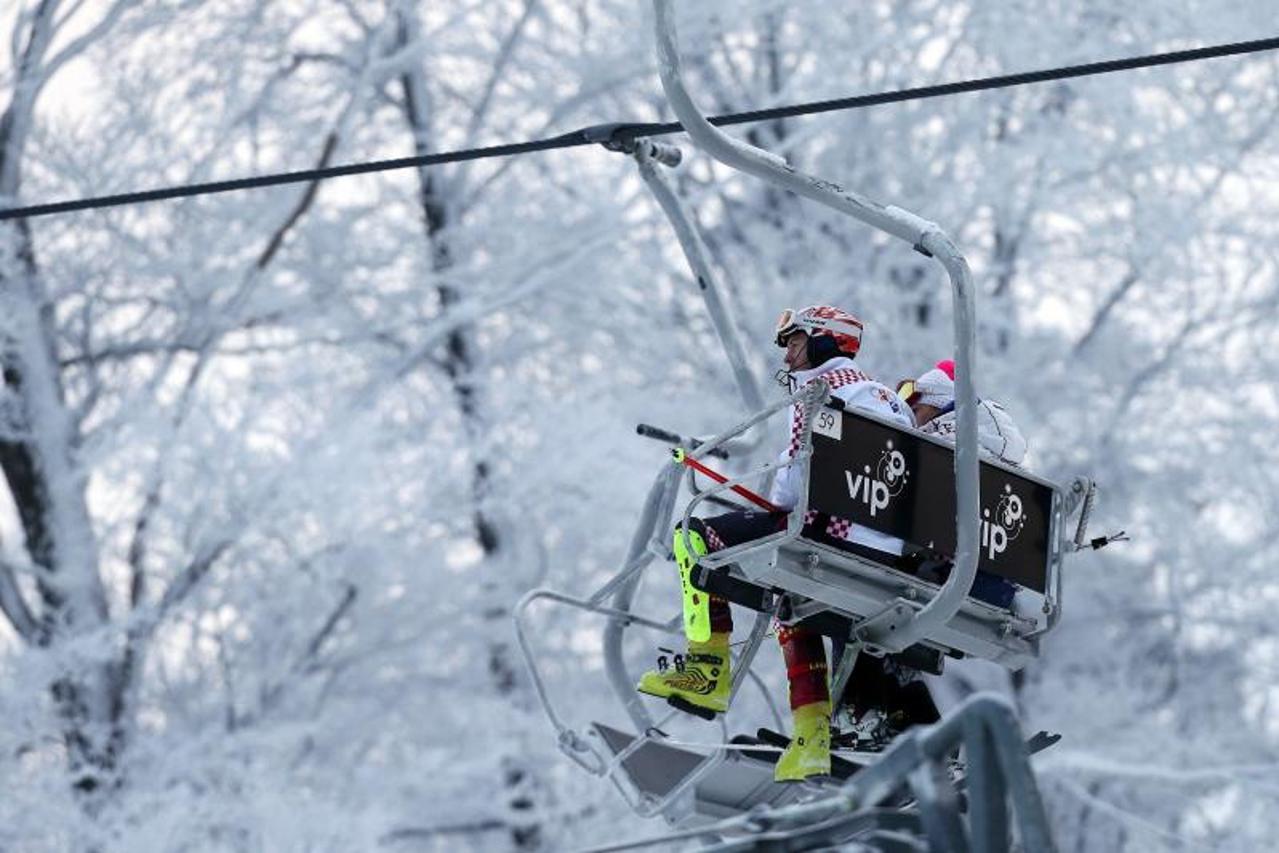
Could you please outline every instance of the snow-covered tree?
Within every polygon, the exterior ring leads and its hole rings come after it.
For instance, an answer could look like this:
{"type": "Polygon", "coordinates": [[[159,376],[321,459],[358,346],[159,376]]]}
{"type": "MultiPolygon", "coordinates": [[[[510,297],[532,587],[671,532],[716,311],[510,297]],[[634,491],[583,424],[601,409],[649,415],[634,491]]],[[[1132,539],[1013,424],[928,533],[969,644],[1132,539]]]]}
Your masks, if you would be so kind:
{"type": "MultiPolygon", "coordinates": [[[[663,449],[633,436],[637,420],[709,434],[742,414],[732,380],[670,230],[624,156],[580,149],[0,224],[0,470],[0,716],[0,847],[561,849],[646,832],[610,790],[559,755],[512,651],[510,608],[538,583],[585,592],[615,571],[663,449]]],[[[982,291],[981,393],[1001,399],[1030,435],[1034,469],[1056,479],[1091,471],[1103,486],[1097,528],[1127,528],[1134,542],[1070,564],[1064,621],[1018,692],[1027,724],[1066,732],[1039,772],[1062,848],[1141,850],[1189,843],[1257,850],[1274,833],[1265,784],[1273,748],[1272,477],[1275,267],[1276,61],[1261,55],[775,122],[734,130],[805,169],[939,221],[968,253],[982,291]]],[[[0,201],[8,205],[430,152],[549,135],[600,121],[668,119],[655,75],[646,6],[618,0],[517,0],[463,5],[374,0],[97,3],[27,0],[0,11],[9,46],[0,75],[0,201]]],[[[1138,3],[787,3],[685,4],[681,20],[692,88],[709,110],[729,111],[1248,38],[1272,24],[1266,4],[1181,3],[1157,13],[1138,3]]],[[[866,319],[865,367],[887,381],[917,374],[950,349],[943,277],[921,257],[833,214],[721,168],[687,148],[676,182],[702,225],[761,382],[778,359],[769,332],[780,308],[830,300],[866,319]]],[[[539,642],[579,721],[619,716],[600,669],[598,620],[545,613],[539,642]]],[[[657,614],[676,607],[671,571],[655,565],[640,602],[657,614]]]]}

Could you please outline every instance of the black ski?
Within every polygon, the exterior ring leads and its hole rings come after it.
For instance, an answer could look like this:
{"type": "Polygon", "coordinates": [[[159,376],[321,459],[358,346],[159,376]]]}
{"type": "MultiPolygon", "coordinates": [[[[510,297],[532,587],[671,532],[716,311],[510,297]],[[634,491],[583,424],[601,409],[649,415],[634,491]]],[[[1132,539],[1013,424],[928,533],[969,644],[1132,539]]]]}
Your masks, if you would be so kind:
{"type": "MultiPolygon", "coordinates": [[[[1041,730],[1025,740],[1026,755],[1030,756],[1046,750],[1061,740],[1062,735],[1041,730]]],[[[858,758],[851,759],[839,756],[832,756],[832,770],[834,774],[835,761],[848,766],[854,772],[862,766],[872,762],[877,754],[883,752],[892,742],[876,748],[864,750],[856,750],[859,754],[858,758]],[[867,759],[859,762],[859,758],[867,759]]],[[[790,742],[789,736],[766,728],[762,728],[757,731],[755,740],[763,744],[785,748],[790,742]]],[[[962,770],[964,764],[956,762],[956,766],[962,770]]]]}
{"type": "MultiPolygon", "coordinates": [[[[740,751],[742,755],[766,763],[775,764],[779,760],[780,754],[767,749],[757,751],[746,749],[740,751]]],[[[732,738],[730,743],[739,746],[770,746],[759,739],[746,735],[739,735],[732,738]]]]}
{"type": "MultiPolygon", "coordinates": [[[[861,769],[861,765],[857,763],[836,755],[831,755],[831,777],[842,780],[848,778],[861,769]]],[[[762,728],[757,731],[755,742],[784,749],[790,745],[790,738],[783,734],[766,728],[762,728]]],[[[753,756],[768,755],[770,763],[776,763],[780,757],[780,753],[771,752],[767,753],[749,753],[753,756]]],[[[734,742],[751,739],[745,736],[734,738],[734,742]]]]}
{"type": "Polygon", "coordinates": [[[1026,743],[1027,755],[1033,755],[1046,749],[1056,744],[1063,736],[1059,733],[1050,733],[1045,730],[1041,730],[1027,739],[1026,743]]]}
{"type": "Polygon", "coordinates": [[[716,711],[704,708],[688,701],[677,695],[673,695],[667,698],[667,702],[673,707],[681,711],[701,718],[709,721],[713,721],[717,715],[716,711]]]}

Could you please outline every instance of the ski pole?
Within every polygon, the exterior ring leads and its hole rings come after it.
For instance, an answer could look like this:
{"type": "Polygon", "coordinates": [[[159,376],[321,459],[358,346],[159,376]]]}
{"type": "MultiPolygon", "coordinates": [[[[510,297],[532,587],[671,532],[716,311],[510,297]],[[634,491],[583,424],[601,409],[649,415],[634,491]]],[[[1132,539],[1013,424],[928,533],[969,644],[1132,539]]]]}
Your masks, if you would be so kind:
{"type": "MultiPolygon", "coordinates": [[[[695,459],[689,457],[683,448],[672,448],[674,462],[690,468],[709,477],[720,484],[728,483],[728,478],[711,469],[695,459]]],[[[737,494],[768,512],[779,513],[784,511],[756,493],[740,485],[733,485],[729,488],[737,494]]]]}

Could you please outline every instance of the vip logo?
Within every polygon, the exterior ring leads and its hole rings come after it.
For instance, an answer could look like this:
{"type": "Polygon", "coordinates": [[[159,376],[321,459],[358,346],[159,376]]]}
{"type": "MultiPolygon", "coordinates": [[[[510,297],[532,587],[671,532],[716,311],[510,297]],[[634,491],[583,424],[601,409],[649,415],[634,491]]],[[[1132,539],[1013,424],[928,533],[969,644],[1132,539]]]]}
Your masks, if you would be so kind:
{"type": "Polygon", "coordinates": [[[1021,498],[1012,492],[1011,485],[1005,484],[1004,491],[995,510],[995,519],[991,519],[990,509],[983,509],[983,520],[981,524],[981,547],[986,548],[989,560],[1006,550],[1008,544],[1019,536],[1025,524],[1025,514],[1021,498]]]}
{"type": "Polygon", "coordinates": [[[888,440],[873,471],[870,465],[863,466],[863,472],[855,476],[851,470],[845,470],[846,479],[850,497],[867,505],[872,519],[878,511],[887,508],[891,499],[901,492],[909,476],[905,456],[893,446],[893,442],[888,440]]]}

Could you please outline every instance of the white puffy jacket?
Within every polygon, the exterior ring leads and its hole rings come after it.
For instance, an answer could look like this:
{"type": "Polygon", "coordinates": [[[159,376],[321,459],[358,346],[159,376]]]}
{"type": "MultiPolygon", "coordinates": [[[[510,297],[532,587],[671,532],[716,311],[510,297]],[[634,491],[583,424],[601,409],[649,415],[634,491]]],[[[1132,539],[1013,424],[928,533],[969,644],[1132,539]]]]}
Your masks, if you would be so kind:
{"type": "MultiPolygon", "coordinates": [[[[978,401],[978,442],[981,450],[1008,464],[1019,465],[1024,461],[1027,451],[1027,442],[1022,433],[1002,406],[991,400],[983,399],[978,401]]],[[[939,437],[953,445],[958,431],[956,413],[952,407],[920,427],[921,432],[939,437]]]]}

